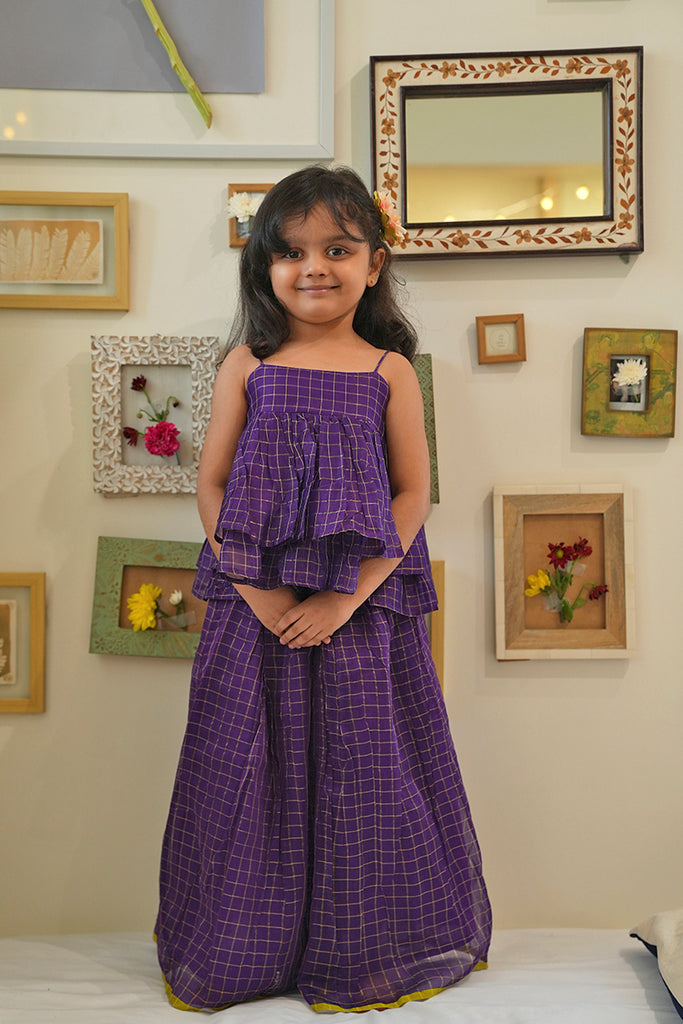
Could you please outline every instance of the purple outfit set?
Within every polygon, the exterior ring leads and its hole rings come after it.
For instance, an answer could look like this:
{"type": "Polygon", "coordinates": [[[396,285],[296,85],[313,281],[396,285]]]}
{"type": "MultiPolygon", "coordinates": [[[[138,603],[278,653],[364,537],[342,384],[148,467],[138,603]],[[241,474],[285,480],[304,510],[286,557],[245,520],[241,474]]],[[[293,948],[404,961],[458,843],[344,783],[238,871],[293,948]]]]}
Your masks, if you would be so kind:
{"type": "Polygon", "coordinates": [[[315,370],[260,363],[247,383],[248,413],[218,519],[219,562],[206,543],[199,559],[195,590],[209,605],[193,668],[188,721],[164,840],[157,936],[159,958],[171,1002],[181,1008],[216,1008],[297,987],[315,1010],[360,1010],[428,997],[486,963],[491,922],[480,857],[430,649],[424,614],[437,606],[423,529],[397,568],[324,646],[290,650],[262,625],[231,584],[238,581],[266,589],[288,584],[303,595],[320,589],[354,593],[361,558],[403,555],[392,514],[383,430],[389,386],[378,370],[361,373],[315,370]]]}

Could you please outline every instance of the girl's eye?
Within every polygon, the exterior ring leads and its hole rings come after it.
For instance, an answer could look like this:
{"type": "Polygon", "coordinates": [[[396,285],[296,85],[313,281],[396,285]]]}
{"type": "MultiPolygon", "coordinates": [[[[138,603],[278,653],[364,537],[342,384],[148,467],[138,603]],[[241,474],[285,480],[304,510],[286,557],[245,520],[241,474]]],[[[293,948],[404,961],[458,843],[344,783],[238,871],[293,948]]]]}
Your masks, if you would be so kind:
{"type": "Polygon", "coordinates": [[[294,249],[294,248],[287,251],[275,254],[277,258],[285,260],[291,260],[299,258],[301,254],[300,250],[294,249]]]}
{"type": "Polygon", "coordinates": [[[349,251],[347,249],[341,246],[333,246],[328,251],[330,256],[334,257],[346,255],[349,251]]]}

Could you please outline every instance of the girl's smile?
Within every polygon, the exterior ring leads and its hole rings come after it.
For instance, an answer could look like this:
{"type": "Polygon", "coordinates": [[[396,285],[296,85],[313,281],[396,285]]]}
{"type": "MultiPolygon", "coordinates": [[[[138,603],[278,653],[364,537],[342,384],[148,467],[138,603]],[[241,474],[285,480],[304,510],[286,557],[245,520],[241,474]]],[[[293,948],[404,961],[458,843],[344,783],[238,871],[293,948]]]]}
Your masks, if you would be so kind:
{"type": "MultiPolygon", "coordinates": [[[[324,205],[318,205],[303,219],[295,219],[285,225],[284,237],[289,250],[271,255],[270,278],[274,294],[288,314],[292,331],[304,325],[338,324],[347,323],[350,329],[356,308],[366,288],[376,284],[385,255],[381,249],[372,254],[366,242],[346,236],[324,205]]],[[[353,225],[349,225],[349,231],[353,232],[353,225]]]]}

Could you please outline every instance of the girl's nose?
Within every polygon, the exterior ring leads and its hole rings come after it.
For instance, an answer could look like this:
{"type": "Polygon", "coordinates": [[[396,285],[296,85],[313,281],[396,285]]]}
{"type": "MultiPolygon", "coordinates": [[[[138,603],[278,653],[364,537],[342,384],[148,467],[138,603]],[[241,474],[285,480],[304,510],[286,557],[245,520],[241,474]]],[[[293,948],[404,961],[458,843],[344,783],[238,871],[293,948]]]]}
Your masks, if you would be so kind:
{"type": "Polygon", "coordinates": [[[305,272],[306,276],[324,276],[328,271],[327,261],[324,253],[312,251],[308,254],[305,265],[305,272]]]}

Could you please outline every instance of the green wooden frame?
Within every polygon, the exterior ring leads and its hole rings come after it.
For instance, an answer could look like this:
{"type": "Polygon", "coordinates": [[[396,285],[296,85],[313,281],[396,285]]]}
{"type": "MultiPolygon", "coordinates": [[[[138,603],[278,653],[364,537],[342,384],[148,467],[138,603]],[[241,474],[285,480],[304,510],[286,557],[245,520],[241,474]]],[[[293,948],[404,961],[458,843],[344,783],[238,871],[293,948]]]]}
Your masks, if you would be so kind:
{"type": "Polygon", "coordinates": [[[123,570],[126,565],[189,569],[194,569],[202,543],[114,537],[99,537],[98,545],[89,653],[176,658],[193,658],[199,641],[199,634],[179,631],[163,631],[149,630],[136,632],[119,626],[123,570]]]}
{"type": "Polygon", "coordinates": [[[677,330],[661,330],[586,328],[584,335],[582,405],[581,432],[585,435],[624,437],[673,437],[675,425],[676,366],[677,358],[677,330]],[[642,411],[615,411],[609,404],[611,359],[620,356],[649,359],[648,382],[649,396],[647,408],[642,411]]]}
{"type": "Polygon", "coordinates": [[[431,504],[440,503],[439,488],[434,399],[432,363],[432,356],[428,354],[418,354],[412,362],[421,388],[424,406],[425,424],[430,460],[430,500],[431,504]]]}

